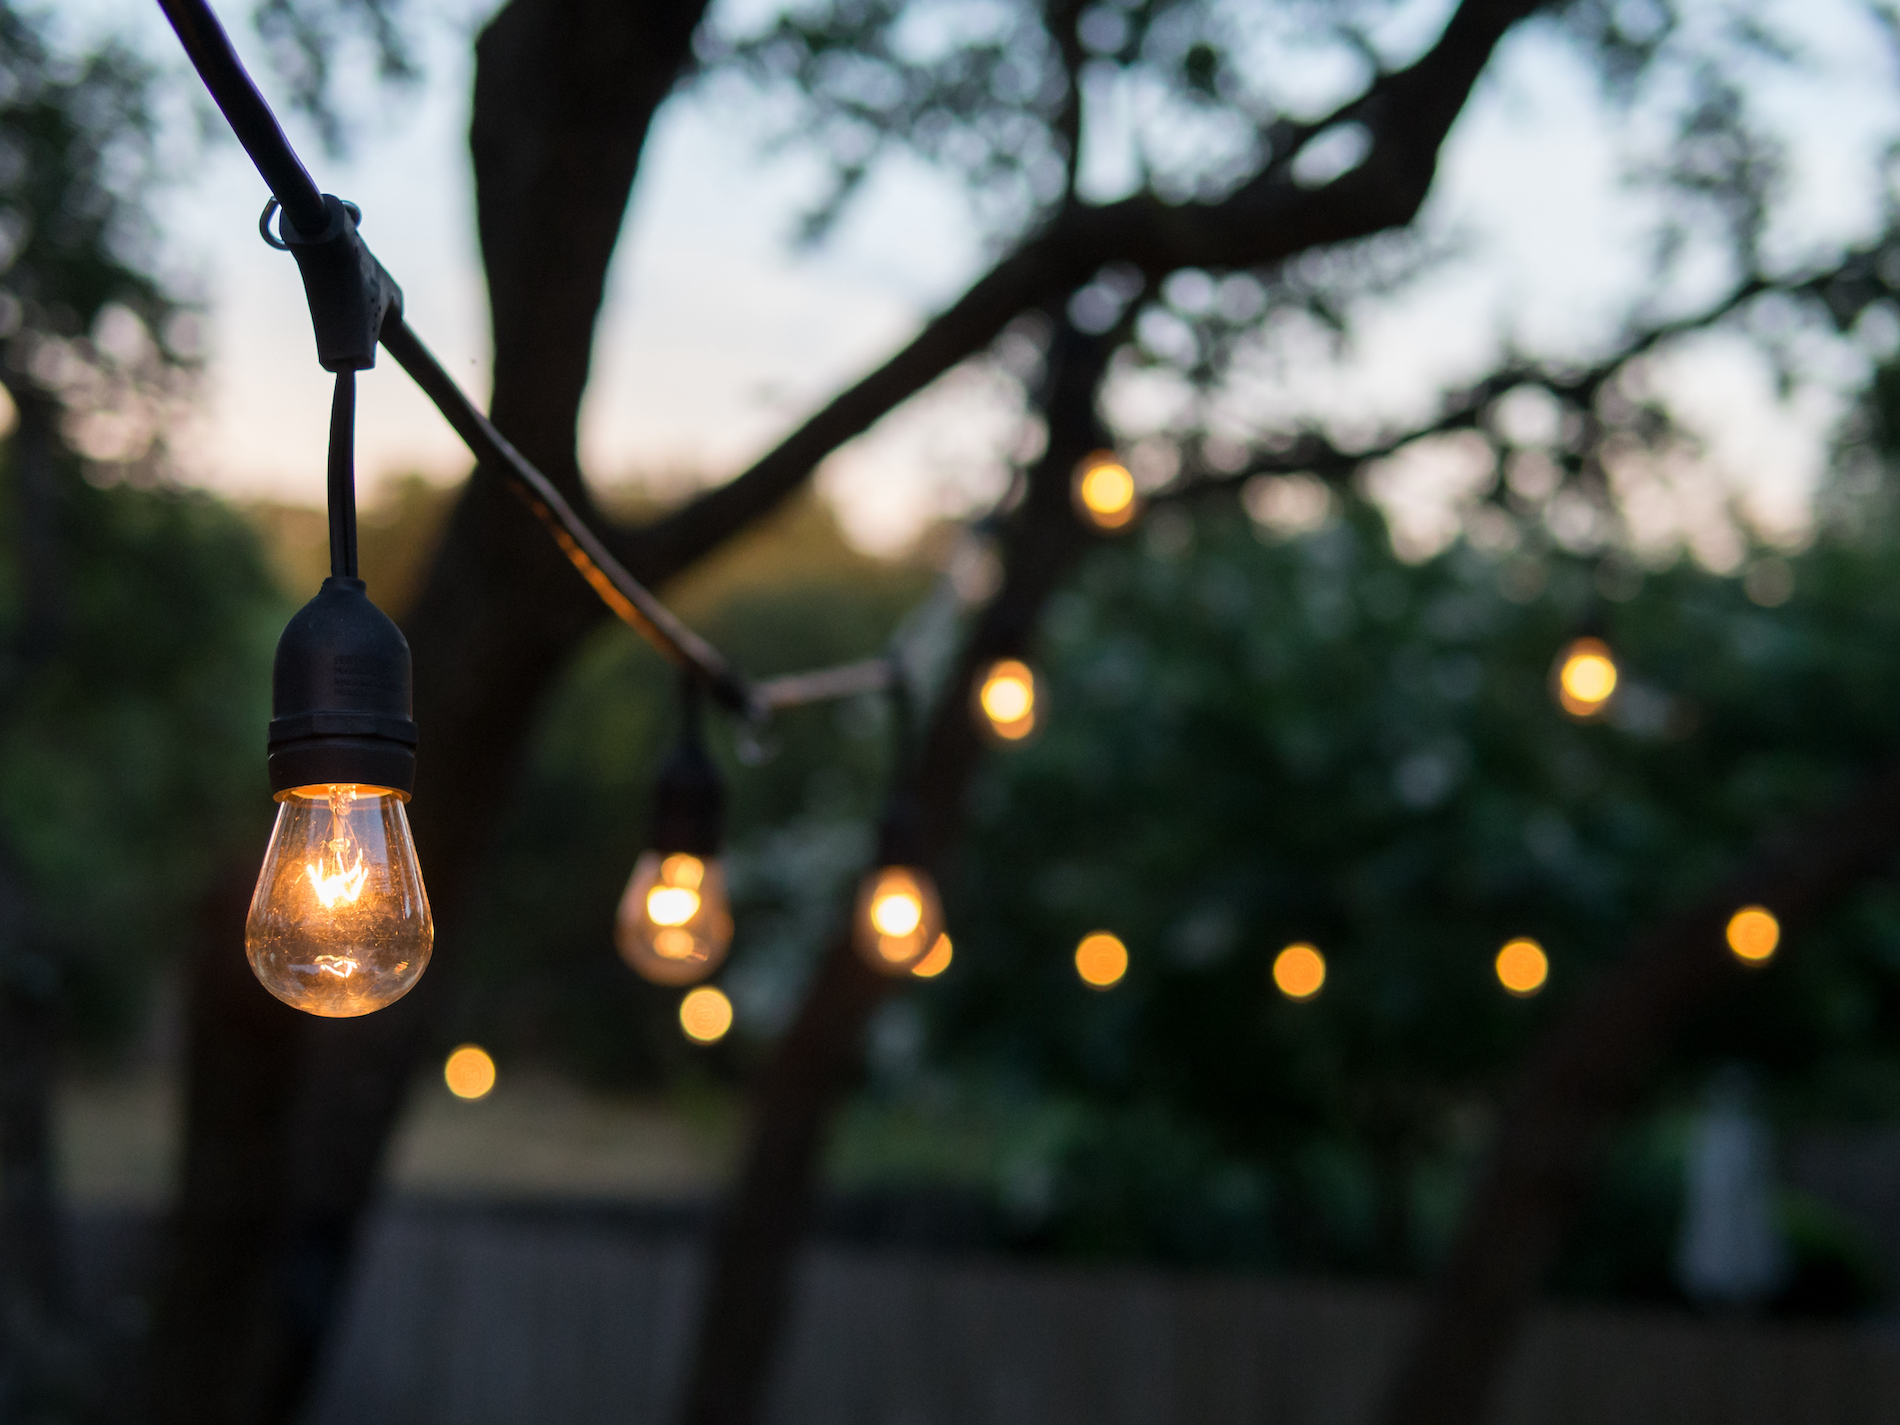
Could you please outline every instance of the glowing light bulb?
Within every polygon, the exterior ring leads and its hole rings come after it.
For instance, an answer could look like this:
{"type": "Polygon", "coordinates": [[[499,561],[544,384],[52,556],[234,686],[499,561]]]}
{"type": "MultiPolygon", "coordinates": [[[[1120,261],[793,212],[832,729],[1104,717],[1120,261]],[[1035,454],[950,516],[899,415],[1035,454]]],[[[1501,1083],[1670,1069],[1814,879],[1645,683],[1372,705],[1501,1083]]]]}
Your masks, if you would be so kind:
{"type": "Polygon", "coordinates": [[[616,919],[616,942],[621,955],[638,974],[653,983],[671,986],[692,984],[712,974],[725,959],[734,932],[721,861],[679,853],[664,855],[651,849],[640,856],[622,898],[616,919]]]}
{"type": "Polygon", "coordinates": [[[1122,941],[1108,932],[1096,932],[1084,937],[1075,951],[1074,962],[1079,977],[1091,988],[1106,990],[1120,982],[1128,969],[1129,955],[1122,941]]]}
{"type": "Polygon", "coordinates": [[[479,1046],[468,1044],[457,1048],[449,1055],[444,1067],[444,1080],[451,1093],[461,1099],[471,1101],[483,1098],[493,1090],[497,1075],[493,1058],[479,1046]]]}
{"type": "Polygon", "coordinates": [[[1608,645],[1598,638],[1585,637],[1574,640],[1564,651],[1558,665],[1555,681],[1557,698],[1564,711],[1576,719],[1587,719],[1601,712],[1611,699],[1618,682],[1618,669],[1608,645]]]}
{"type": "Polygon", "coordinates": [[[400,793],[382,787],[341,784],[301,787],[278,794],[280,809],[250,908],[246,929],[246,954],[259,981],[277,998],[303,1011],[325,1017],[355,1017],[383,1007],[407,993],[427,967],[433,944],[433,923],[400,793]]]}
{"type": "Polygon", "coordinates": [[[1325,959],[1313,945],[1297,942],[1284,948],[1274,960],[1271,973],[1276,986],[1287,998],[1297,1001],[1310,1000],[1320,992],[1326,977],[1325,959]]]}
{"type": "Polygon", "coordinates": [[[702,986],[688,992],[682,1000],[679,1011],[680,1026],[688,1038],[699,1044],[711,1044],[723,1038],[730,1029],[734,1018],[733,1007],[728,997],[716,987],[702,986]]]}
{"type": "Polygon", "coordinates": [[[1779,944],[1780,928],[1777,918],[1768,910],[1759,906],[1749,906],[1738,910],[1729,921],[1726,930],[1726,940],[1732,952],[1747,965],[1762,965],[1773,956],[1779,944]]]}
{"type": "Polygon", "coordinates": [[[1033,672],[1026,664],[1014,659],[1003,659],[991,664],[978,683],[976,702],[981,726],[993,736],[1007,742],[1021,741],[1036,729],[1038,719],[1037,681],[1033,672]]]}
{"type": "Polygon", "coordinates": [[[1136,517],[1139,507],[1135,482],[1129,471],[1110,452],[1098,452],[1084,460],[1076,468],[1073,486],[1074,503],[1081,516],[1099,530],[1108,531],[1124,528],[1136,517]]]}
{"type": "Polygon", "coordinates": [[[941,904],[932,879],[922,868],[914,866],[885,866],[874,871],[861,882],[854,919],[854,941],[862,957],[875,968],[887,974],[905,974],[927,957],[944,937],[941,904]]]}
{"type": "Polygon", "coordinates": [[[1510,940],[1498,953],[1494,967],[1499,983],[1513,996],[1524,998],[1534,995],[1543,988],[1548,978],[1549,962],[1545,951],[1536,941],[1528,938],[1510,940]]]}

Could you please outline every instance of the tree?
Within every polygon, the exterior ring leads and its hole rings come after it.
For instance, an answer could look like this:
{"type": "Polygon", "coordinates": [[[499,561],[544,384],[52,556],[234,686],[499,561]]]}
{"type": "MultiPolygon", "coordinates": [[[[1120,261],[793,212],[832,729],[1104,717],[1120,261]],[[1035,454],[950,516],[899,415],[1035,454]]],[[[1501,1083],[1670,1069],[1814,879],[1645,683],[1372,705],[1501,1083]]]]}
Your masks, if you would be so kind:
{"type": "MultiPolygon", "coordinates": [[[[1545,14],[1598,60],[1611,98],[1630,105],[1653,74],[1678,83],[1669,115],[1686,144],[1657,178],[1707,202],[1678,237],[1726,267],[1733,285],[1717,316],[1769,287],[1802,289],[1803,271],[1762,256],[1775,170],[1769,136],[1716,59],[1774,49],[1746,16],[1712,34],[1663,9],[1465,0],[1422,45],[1382,36],[1383,7],[1288,6],[1275,20],[1322,30],[1352,76],[1323,104],[1297,107],[1251,84],[1254,35],[1227,30],[1226,11],[1195,5],[1013,8],[967,44],[917,49],[906,6],[819,6],[731,44],[709,35],[704,57],[796,83],[814,133],[838,137],[838,193],[815,213],[814,233],[855,189],[881,142],[905,143],[961,166],[996,219],[1001,258],[904,348],[815,413],[749,471],[616,539],[630,569],[662,583],[801,488],[819,459],[1028,315],[1045,320],[1047,451],[1002,519],[1004,587],[975,623],[933,713],[915,785],[939,856],[951,850],[977,750],[960,692],[981,657],[1025,647],[1057,579],[1087,548],[1067,510],[1068,465],[1097,434],[1096,398],[1120,348],[1171,367],[1203,392],[1231,375],[1263,313],[1340,322],[1423,256],[1415,247],[1370,241],[1411,225],[1432,186],[1444,142],[1507,33],[1545,14]],[[1148,152],[1134,196],[1090,202],[1076,182],[1088,125],[1087,84],[1105,70],[1153,82],[1175,108],[1229,122],[1215,162],[1148,152]],[[1208,305],[1166,278],[1194,271],[1237,275],[1231,302],[1208,305]]],[[[173,1275],[154,1336],[154,1393],[162,1419],[283,1419],[306,1383],[399,1098],[451,984],[472,881],[543,689],[600,612],[489,479],[476,478],[457,508],[407,630],[416,653],[417,713],[428,740],[414,820],[439,910],[439,964],[418,993],[370,1021],[277,1026],[233,958],[237,896],[206,943],[196,988],[186,1185],[173,1275]],[[229,1056],[250,1066],[242,1079],[216,1069],[229,1056]]],[[[479,39],[472,146],[496,348],[494,419],[590,515],[572,439],[604,277],[653,112],[692,63],[697,4],[622,9],[584,0],[511,0],[479,39]]],[[[756,1414],[814,1158],[883,986],[836,945],[762,1078],[748,1159],[723,1231],[687,1418],[738,1422],[756,1414]]],[[[1511,385],[1536,378],[1585,410],[1581,432],[1559,452],[1558,481],[1603,535],[1615,529],[1616,450],[1654,451],[1670,434],[1609,366],[1593,383],[1527,370],[1506,351],[1498,364],[1511,385]]],[[[1381,450],[1280,426],[1209,442],[1204,404],[1169,429],[1187,479],[1294,458],[1355,468],[1416,432],[1399,425],[1381,450]]],[[[1817,290],[1848,321],[1885,289],[1866,264],[1817,290]]],[[[1624,349],[1643,351],[1670,323],[1655,317],[1627,334],[1624,349]]],[[[320,37],[325,10],[279,4],[272,13],[307,16],[320,37]]],[[[1487,405],[1470,401],[1461,423],[1474,426],[1487,405]]]]}

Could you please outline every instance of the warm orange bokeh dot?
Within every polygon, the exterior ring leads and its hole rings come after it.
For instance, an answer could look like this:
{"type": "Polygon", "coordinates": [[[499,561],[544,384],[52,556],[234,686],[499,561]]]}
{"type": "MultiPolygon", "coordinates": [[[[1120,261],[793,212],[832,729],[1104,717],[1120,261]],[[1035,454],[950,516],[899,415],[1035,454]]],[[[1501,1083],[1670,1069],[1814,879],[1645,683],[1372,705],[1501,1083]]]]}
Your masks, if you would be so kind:
{"type": "Polygon", "coordinates": [[[1528,938],[1518,938],[1507,943],[1496,956],[1495,969],[1498,980],[1507,991],[1518,997],[1528,997],[1540,991],[1548,978],[1549,962],[1546,953],[1536,941],[1528,938]]]}
{"type": "Polygon", "coordinates": [[[1325,959],[1313,945],[1297,942],[1283,949],[1273,963],[1272,974],[1275,985],[1288,998],[1298,1001],[1309,1000],[1318,994],[1326,978],[1325,959]]]}
{"type": "Polygon", "coordinates": [[[939,976],[952,965],[953,949],[951,939],[946,933],[940,935],[928,953],[910,969],[914,977],[927,979],[939,976]]]}
{"type": "Polygon", "coordinates": [[[702,986],[689,992],[682,1000],[679,1012],[680,1023],[687,1037],[697,1043],[709,1044],[719,1041],[729,1030],[733,1021],[733,1007],[728,997],[719,989],[709,986],[702,986]]]}
{"type": "Polygon", "coordinates": [[[1097,932],[1084,937],[1076,949],[1074,960],[1077,973],[1086,984],[1096,989],[1107,989],[1118,983],[1125,975],[1129,962],[1129,955],[1123,943],[1114,935],[1104,932],[1097,932]]]}
{"type": "Polygon", "coordinates": [[[1121,528],[1133,519],[1137,510],[1137,493],[1134,480],[1128,469],[1106,451],[1087,458],[1077,469],[1074,491],[1077,506],[1085,518],[1099,529],[1112,530],[1121,528]]]}
{"type": "Polygon", "coordinates": [[[1728,923],[1726,933],[1727,944],[1737,957],[1750,964],[1761,964],[1771,958],[1778,947],[1780,932],[1778,920],[1771,912],[1761,906],[1750,906],[1737,911],[1728,923]]]}
{"type": "Polygon", "coordinates": [[[989,731],[995,736],[1007,741],[1018,741],[1030,734],[1037,724],[1036,683],[1033,673],[1026,664],[1014,659],[1003,659],[992,664],[979,684],[978,706],[989,731]]]}
{"type": "Polygon", "coordinates": [[[1574,718],[1592,717],[1606,706],[1615,690],[1619,675],[1611,650],[1601,639],[1585,637],[1573,641],[1565,651],[1558,670],[1556,691],[1561,707],[1574,718]]]}
{"type": "Polygon", "coordinates": [[[451,1093],[464,1100],[478,1100],[492,1091],[496,1081],[496,1068],[492,1057],[479,1046],[470,1044],[458,1047],[449,1055],[444,1067],[444,1080],[451,1093]]]}

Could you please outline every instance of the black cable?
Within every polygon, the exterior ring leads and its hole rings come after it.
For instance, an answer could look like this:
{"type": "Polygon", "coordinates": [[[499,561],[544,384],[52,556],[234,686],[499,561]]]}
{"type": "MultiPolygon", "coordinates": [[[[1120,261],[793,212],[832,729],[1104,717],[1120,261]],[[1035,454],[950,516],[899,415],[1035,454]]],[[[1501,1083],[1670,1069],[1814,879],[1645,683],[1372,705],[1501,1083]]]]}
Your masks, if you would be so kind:
{"type": "Polygon", "coordinates": [[[329,437],[327,490],[332,577],[355,579],[358,574],[354,455],[355,372],[346,368],[336,374],[329,437]]]}
{"type": "Polygon", "coordinates": [[[767,709],[747,678],[716,649],[688,627],[619,563],[553,484],[522,456],[473,404],[401,318],[393,315],[383,326],[382,344],[430,399],[485,469],[501,476],[549,530],[560,549],[609,607],[680,667],[692,669],[720,703],[751,721],[763,717],[767,709]]]}
{"type": "Polygon", "coordinates": [[[314,236],[326,228],[329,219],[320,190],[292,148],[270,108],[244,68],[226,32],[205,0],[158,0],[204,84],[296,230],[314,236]]]}
{"type": "MultiPolygon", "coordinates": [[[[520,454],[473,404],[396,312],[384,319],[380,341],[428,397],[484,468],[500,476],[546,527],[560,549],[608,607],[681,668],[691,671],[718,702],[750,722],[762,722],[772,710],[888,687],[889,669],[882,659],[755,684],[691,629],[622,566],[553,484],[520,454]]],[[[298,233],[321,234],[331,222],[324,198],[245,69],[207,0],[158,0],[202,80],[298,233]]],[[[329,474],[332,573],[355,578],[357,569],[353,466],[354,385],[349,372],[340,372],[333,406],[329,474]]]]}

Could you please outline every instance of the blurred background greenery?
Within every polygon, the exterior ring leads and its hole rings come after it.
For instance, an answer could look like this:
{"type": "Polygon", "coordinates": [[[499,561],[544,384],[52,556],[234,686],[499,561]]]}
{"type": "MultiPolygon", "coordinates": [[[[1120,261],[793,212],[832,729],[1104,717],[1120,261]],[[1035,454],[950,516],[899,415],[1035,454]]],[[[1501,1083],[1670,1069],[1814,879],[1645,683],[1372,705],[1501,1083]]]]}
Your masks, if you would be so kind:
{"type": "MultiPolygon", "coordinates": [[[[1501,1087],[1531,1041],[1656,912],[1737,859],[1760,829],[1835,797],[1889,745],[1900,680],[1896,528],[1881,485],[1836,481],[1819,537],[1802,553],[1758,549],[1732,578],[1680,563],[1660,570],[1487,536],[1419,564],[1398,559],[1376,512],[1344,496],[1299,529],[1258,522],[1259,489],[1152,511],[1139,531],[1095,553],[1049,612],[1039,647],[1050,715],[1035,739],[994,756],[973,795],[973,828],[946,883],[955,963],[880,1012],[867,1074],[831,1156],[834,1191],[954,1200],[956,1230],[986,1245],[1075,1257],[1410,1278],[1435,1262],[1501,1087]],[[1608,716],[1573,722],[1551,696],[1553,658],[1586,630],[1612,644],[1625,680],[1608,716]],[[1548,987],[1528,1000],[1501,991],[1491,958],[1512,935],[1536,936],[1552,957],[1548,987]],[[1130,973],[1106,993],[1081,984],[1070,958],[1080,936],[1104,928],[1128,944],[1130,973]],[[1271,960],[1293,940],[1320,947],[1329,975],[1308,1003],[1275,991],[1271,960]]],[[[735,1034],[710,1052],[680,1037],[675,994],[639,982],[612,953],[612,911],[644,833],[648,778],[672,731],[672,675],[617,625],[601,631],[553,696],[508,819],[445,1043],[479,1041],[504,1065],[730,1125],[743,1077],[785,1021],[871,837],[890,738],[880,702],[867,698],[787,716],[762,749],[717,740],[734,792],[730,868],[740,932],[723,983],[739,1006],[735,1034]]],[[[73,510],[74,637],[10,732],[5,815],[41,893],[60,907],[71,1012],[95,1063],[134,1045],[203,875],[221,852],[266,830],[258,749],[271,638],[287,607],[320,577],[323,523],[315,512],[124,485],[84,489],[73,510]]],[[[1880,882],[1708,1009],[1613,1150],[1606,1184],[1565,1253],[1558,1288],[1604,1298],[1668,1299],[1690,1121],[1713,1069],[1749,1064],[1782,1131],[1879,1122],[1900,1113],[1900,891],[1880,882]]],[[[948,535],[888,562],[852,551],[820,501],[806,500],[669,592],[692,622],[760,674],[876,652],[939,584],[948,535]]],[[[1883,1259],[1862,1231],[1817,1199],[1789,1193],[1783,1223],[1799,1267],[1782,1299],[1787,1310],[1858,1311],[1884,1300],[1883,1259]]],[[[389,484],[365,512],[364,565],[371,587],[400,609],[452,493],[414,479],[389,484]]]]}

